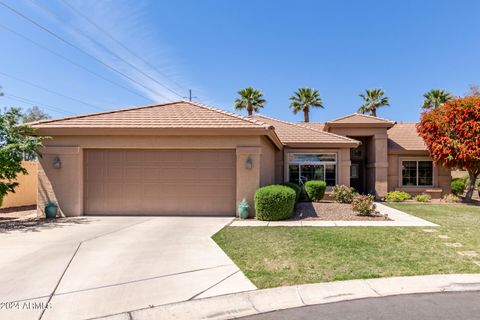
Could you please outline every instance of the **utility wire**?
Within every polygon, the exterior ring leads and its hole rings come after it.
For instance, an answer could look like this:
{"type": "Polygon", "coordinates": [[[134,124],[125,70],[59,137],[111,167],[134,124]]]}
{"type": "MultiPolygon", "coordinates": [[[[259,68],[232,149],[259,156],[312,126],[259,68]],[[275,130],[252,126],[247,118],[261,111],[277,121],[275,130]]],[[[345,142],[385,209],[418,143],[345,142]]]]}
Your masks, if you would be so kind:
{"type": "Polygon", "coordinates": [[[165,97],[167,100],[171,100],[166,97],[160,93],[146,86],[142,83],[120,71],[101,60],[79,47],[67,40],[57,34],[49,29],[40,24],[35,21],[14,8],[8,5],[2,1],[0,1],[0,5],[4,6],[6,8],[42,30],[66,44],[95,60],[104,66],[127,79],[135,83],[149,91],[153,93],[165,97]]]}
{"type": "Polygon", "coordinates": [[[145,72],[135,65],[131,63],[119,55],[114,52],[110,49],[87,34],[83,31],[73,25],[68,23],[63,20],[56,14],[45,5],[41,4],[34,0],[29,1],[46,12],[53,17],[62,24],[73,31],[87,39],[107,52],[113,56],[126,64],[144,76],[153,81],[165,89],[172,93],[181,98],[182,96],[178,93],[168,87],[160,82],[156,79],[145,72]]]}
{"type": "Polygon", "coordinates": [[[75,13],[87,21],[94,26],[103,33],[114,42],[121,47],[130,54],[138,59],[153,70],[166,78],[171,82],[177,86],[183,89],[187,90],[187,88],[171,78],[164,73],[159,70],[149,62],[141,56],[136,53],[127,46],[120,41],[104,28],[98,24],[72,5],[66,0],[62,0],[60,1],[69,8],[75,13]]]}
{"type": "Polygon", "coordinates": [[[17,77],[7,74],[1,71],[0,70],[0,75],[1,75],[29,85],[31,86],[42,90],[53,94],[67,99],[71,100],[101,111],[105,111],[106,109],[100,107],[90,103],[81,100],[61,93],[56,91],[54,91],[36,84],[31,82],[27,80],[21,79],[17,77]]]}
{"type": "Polygon", "coordinates": [[[26,98],[11,94],[9,94],[5,93],[3,97],[6,98],[16,101],[29,104],[40,106],[51,111],[52,111],[65,115],[72,115],[73,113],[55,106],[50,105],[31,100],[26,98]]]}
{"type": "Polygon", "coordinates": [[[90,73],[108,82],[129,92],[133,94],[143,98],[150,101],[154,101],[152,99],[127,87],[112,80],[111,80],[104,76],[82,65],[67,57],[52,50],[46,46],[6,26],[0,23],[0,28],[2,28],[29,42],[58,57],[76,66],[81,69],[90,73]]]}

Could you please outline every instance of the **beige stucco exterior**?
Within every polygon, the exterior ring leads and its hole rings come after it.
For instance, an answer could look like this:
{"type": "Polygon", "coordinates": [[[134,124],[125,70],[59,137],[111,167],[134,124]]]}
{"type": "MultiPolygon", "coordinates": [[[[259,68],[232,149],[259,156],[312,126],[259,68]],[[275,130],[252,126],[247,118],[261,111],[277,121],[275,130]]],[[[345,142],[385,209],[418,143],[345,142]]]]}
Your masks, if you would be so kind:
{"type": "Polygon", "coordinates": [[[29,172],[26,175],[20,174],[16,180],[19,184],[14,193],[8,193],[3,200],[2,208],[6,208],[24,206],[35,205],[37,198],[38,165],[38,161],[23,161],[22,166],[29,172]]]}
{"type": "MultiPolygon", "coordinates": [[[[274,160],[277,147],[265,137],[260,135],[241,135],[225,136],[201,135],[195,136],[133,135],[129,136],[117,135],[104,136],[90,135],[67,135],[55,136],[47,141],[42,151],[43,156],[39,163],[38,210],[38,215],[44,215],[43,208],[48,200],[58,201],[61,215],[66,216],[78,216],[84,214],[84,149],[112,149],[197,150],[235,150],[236,158],[236,206],[245,197],[253,209],[253,194],[262,185],[274,183],[275,173],[274,166],[270,165],[274,160]],[[61,168],[56,170],[52,164],[56,156],[61,160],[61,168]],[[252,166],[249,170],[245,164],[249,157],[252,162],[252,166]]],[[[232,207],[232,215],[237,211],[232,207]]]]}

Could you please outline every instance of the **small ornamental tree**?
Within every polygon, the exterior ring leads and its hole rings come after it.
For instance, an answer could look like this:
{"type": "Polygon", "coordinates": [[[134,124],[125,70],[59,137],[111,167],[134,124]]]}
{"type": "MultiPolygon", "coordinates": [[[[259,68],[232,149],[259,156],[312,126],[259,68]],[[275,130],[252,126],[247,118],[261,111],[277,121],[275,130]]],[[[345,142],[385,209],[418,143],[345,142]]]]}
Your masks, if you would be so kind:
{"type": "Polygon", "coordinates": [[[15,192],[15,188],[19,185],[16,179],[19,174],[28,174],[27,170],[22,165],[23,158],[31,158],[35,156],[41,146],[41,142],[44,138],[32,136],[35,131],[30,127],[20,124],[21,113],[19,109],[13,108],[3,112],[0,109],[0,207],[5,195],[10,192],[15,192]]]}
{"type": "Polygon", "coordinates": [[[421,120],[417,125],[417,131],[426,143],[429,152],[435,162],[441,165],[451,168],[462,168],[468,171],[470,180],[465,199],[470,202],[475,186],[475,182],[480,173],[480,96],[468,96],[463,98],[454,98],[446,102],[438,107],[422,113],[421,120]]]}

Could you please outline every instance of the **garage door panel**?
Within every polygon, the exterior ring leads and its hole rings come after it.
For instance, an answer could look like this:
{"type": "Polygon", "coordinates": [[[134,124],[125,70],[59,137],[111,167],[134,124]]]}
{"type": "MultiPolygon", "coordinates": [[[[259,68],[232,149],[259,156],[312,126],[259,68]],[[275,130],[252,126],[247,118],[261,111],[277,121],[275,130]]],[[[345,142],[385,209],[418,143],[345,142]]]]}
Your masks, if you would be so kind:
{"type": "Polygon", "coordinates": [[[152,214],[156,215],[171,214],[234,215],[235,211],[235,183],[236,159],[234,150],[223,151],[217,150],[198,151],[194,150],[85,150],[85,214],[110,214],[114,215],[131,214],[152,214]]]}

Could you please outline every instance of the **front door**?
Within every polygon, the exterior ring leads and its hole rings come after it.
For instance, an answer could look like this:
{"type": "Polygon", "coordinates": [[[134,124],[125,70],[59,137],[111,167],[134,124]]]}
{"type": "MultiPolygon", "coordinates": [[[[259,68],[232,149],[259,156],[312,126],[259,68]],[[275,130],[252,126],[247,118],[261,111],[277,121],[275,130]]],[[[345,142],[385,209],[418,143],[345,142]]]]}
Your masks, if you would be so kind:
{"type": "Polygon", "coordinates": [[[365,191],[364,179],[363,170],[364,162],[362,161],[351,161],[350,176],[350,186],[360,193],[364,193],[365,191]]]}

